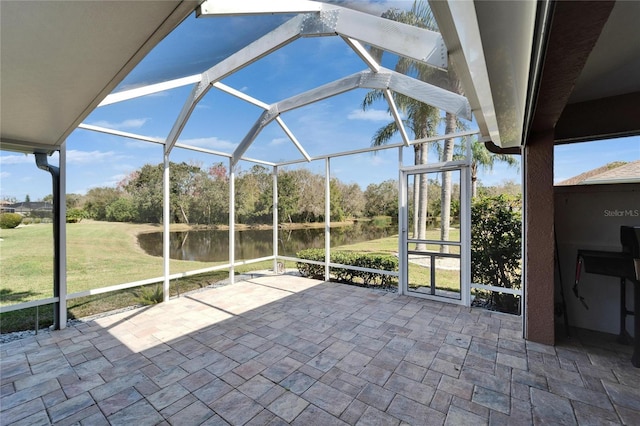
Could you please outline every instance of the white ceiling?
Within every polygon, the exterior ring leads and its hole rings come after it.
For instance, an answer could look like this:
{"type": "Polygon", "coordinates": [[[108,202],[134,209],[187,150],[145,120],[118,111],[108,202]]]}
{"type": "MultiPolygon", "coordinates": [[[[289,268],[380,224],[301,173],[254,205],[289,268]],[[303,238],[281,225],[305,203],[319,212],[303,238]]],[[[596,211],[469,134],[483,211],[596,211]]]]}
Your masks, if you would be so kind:
{"type": "Polygon", "coordinates": [[[605,26],[577,82],[568,103],[575,103],[640,91],[640,34],[637,27],[640,22],[640,1],[617,1],[605,26]]]}

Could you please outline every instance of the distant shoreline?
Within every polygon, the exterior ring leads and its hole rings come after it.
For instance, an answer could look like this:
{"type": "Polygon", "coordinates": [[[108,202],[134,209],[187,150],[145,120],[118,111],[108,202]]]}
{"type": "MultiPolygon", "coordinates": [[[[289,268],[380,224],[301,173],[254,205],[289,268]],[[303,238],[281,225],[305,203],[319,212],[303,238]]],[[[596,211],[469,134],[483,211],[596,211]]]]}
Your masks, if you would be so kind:
{"type": "MultiPolygon", "coordinates": [[[[187,231],[212,230],[228,230],[230,225],[212,225],[188,224],[180,223],[180,224],[170,224],[170,231],[174,232],[187,231]]],[[[282,223],[278,225],[279,229],[287,230],[302,229],[313,229],[324,228],[325,223],[282,223]]],[[[273,225],[261,224],[257,225],[235,224],[235,230],[268,230],[273,229],[273,225]]],[[[358,222],[368,222],[372,219],[365,218],[363,219],[354,219],[330,223],[330,227],[335,227],[350,226],[358,222]]],[[[142,226],[138,233],[145,233],[158,232],[162,230],[162,224],[138,224],[142,226]]]]}

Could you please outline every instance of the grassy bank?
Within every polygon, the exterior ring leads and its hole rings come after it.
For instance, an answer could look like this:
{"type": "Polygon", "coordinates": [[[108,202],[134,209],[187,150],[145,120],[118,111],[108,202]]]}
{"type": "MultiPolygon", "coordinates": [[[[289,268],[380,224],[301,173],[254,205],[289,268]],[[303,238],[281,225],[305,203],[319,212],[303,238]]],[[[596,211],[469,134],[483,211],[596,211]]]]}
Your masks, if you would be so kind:
{"type": "MultiPolygon", "coordinates": [[[[148,255],[137,245],[136,235],[142,232],[159,231],[161,228],[151,225],[85,221],[67,226],[67,281],[68,293],[76,292],[161,276],[163,271],[161,258],[148,255]]],[[[10,304],[45,298],[52,296],[53,254],[52,224],[40,224],[0,230],[0,278],[2,283],[1,304],[10,304]]],[[[170,260],[171,273],[181,272],[213,266],[217,263],[170,260]]]]}
{"type": "MultiPolygon", "coordinates": [[[[161,227],[156,225],[86,221],[67,225],[67,285],[69,295],[76,292],[162,276],[162,258],[147,255],[137,244],[137,234],[161,231],[161,227]]],[[[8,305],[52,297],[53,255],[52,224],[34,224],[13,229],[0,229],[0,305],[8,305]]],[[[137,288],[69,300],[69,316],[79,318],[140,303],[152,297],[156,285],[152,284],[145,289],[137,288]]],[[[33,328],[37,319],[42,327],[52,323],[52,308],[48,306],[7,313],[0,316],[0,332],[33,328]]],[[[224,270],[171,281],[171,294],[175,295],[208,286],[228,277],[228,272],[224,270]]],[[[397,252],[397,236],[372,241],[332,248],[339,250],[392,254],[397,252]]],[[[170,260],[171,274],[205,268],[224,263],[170,260]]],[[[236,273],[272,268],[272,262],[264,262],[236,268],[236,273]]],[[[423,282],[428,276],[428,270],[412,268],[411,282],[423,282]]],[[[171,230],[185,230],[185,225],[177,225],[171,230]]],[[[287,268],[295,268],[295,263],[289,263],[287,268]]],[[[436,238],[435,233],[428,238],[436,238]]]]}

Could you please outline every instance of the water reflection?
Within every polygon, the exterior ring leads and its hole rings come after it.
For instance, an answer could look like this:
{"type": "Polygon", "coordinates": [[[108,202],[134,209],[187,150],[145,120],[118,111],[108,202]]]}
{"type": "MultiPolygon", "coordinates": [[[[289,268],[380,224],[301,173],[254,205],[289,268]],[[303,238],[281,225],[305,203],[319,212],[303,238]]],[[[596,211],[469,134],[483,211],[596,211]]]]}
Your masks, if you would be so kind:
{"type": "MultiPolygon", "coordinates": [[[[170,238],[170,258],[179,260],[202,261],[227,261],[229,257],[229,231],[217,230],[201,231],[172,232],[170,238]]],[[[377,226],[369,222],[360,222],[353,225],[331,228],[331,246],[335,247],[341,245],[350,244],[382,238],[397,234],[397,225],[391,226],[377,226]]],[[[272,255],[273,239],[271,229],[266,230],[244,230],[235,232],[235,260],[252,259],[272,255]]],[[[324,248],[324,229],[320,228],[308,229],[279,230],[279,255],[294,256],[296,252],[308,248],[324,248]]],[[[162,232],[138,235],[138,241],[142,249],[147,253],[154,256],[162,256],[162,232]]]]}

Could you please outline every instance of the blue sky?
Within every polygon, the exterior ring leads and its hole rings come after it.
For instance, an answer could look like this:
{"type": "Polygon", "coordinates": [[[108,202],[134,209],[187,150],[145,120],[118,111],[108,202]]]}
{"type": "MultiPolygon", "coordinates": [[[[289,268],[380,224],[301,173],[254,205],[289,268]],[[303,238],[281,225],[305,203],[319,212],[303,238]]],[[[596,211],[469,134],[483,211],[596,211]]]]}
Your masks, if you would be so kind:
{"type": "MultiPolygon", "coordinates": [[[[339,37],[301,39],[277,51],[222,81],[228,85],[268,104],[367,68],[339,37]]],[[[360,107],[366,91],[360,89],[283,114],[283,120],[311,156],[370,147],[373,132],[392,120],[382,102],[365,111],[360,107]]],[[[67,139],[67,192],[83,194],[92,187],[114,186],[128,174],[147,163],[162,163],[162,147],[158,145],[78,129],[67,139]]],[[[121,85],[127,87],[193,74],[195,70],[202,71],[228,53],[215,47],[237,42],[230,37],[238,23],[226,20],[188,18],[178,30],[159,45],[121,85]],[[215,25],[216,36],[209,36],[215,25]]],[[[261,109],[213,88],[198,105],[178,142],[218,151],[232,152],[261,113],[261,109]]],[[[158,138],[167,136],[192,87],[182,87],[142,98],[98,108],[86,119],[85,123],[158,138]]],[[[560,146],[556,148],[555,179],[559,181],[613,161],[631,161],[640,159],[640,137],[560,146]]],[[[0,197],[37,200],[52,192],[49,174],[36,168],[33,156],[0,151],[0,197]]],[[[397,178],[398,151],[394,149],[375,154],[369,153],[332,159],[332,175],[347,183],[357,182],[364,189],[369,184],[397,178]]],[[[301,156],[281,128],[273,121],[258,137],[246,153],[247,157],[276,162],[297,159],[301,156]]],[[[484,185],[494,185],[506,180],[520,181],[520,170],[497,164],[492,171],[483,171],[479,178],[484,185]]],[[[192,162],[206,166],[222,161],[229,164],[226,158],[175,148],[170,160],[192,162]]],[[[316,161],[304,166],[317,173],[324,173],[324,161],[316,161]]],[[[396,58],[386,54],[383,64],[392,69],[396,58]]],[[[405,149],[404,164],[412,164],[412,149],[405,149]]],[[[239,168],[246,170],[253,165],[242,161],[239,168]]],[[[378,2],[378,8],[385,10],[386,2],[378,2]]],[[[434,162],[438,155],[433,151],[430,158],[434,162]]],[[[467,127],[476,128],[475,123],[469,122],[467,127]]],[[[398,135],[393,142],[401,141],[398,135]]]]}

